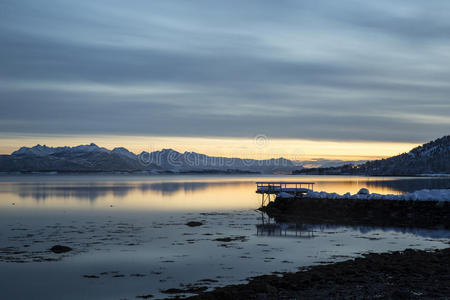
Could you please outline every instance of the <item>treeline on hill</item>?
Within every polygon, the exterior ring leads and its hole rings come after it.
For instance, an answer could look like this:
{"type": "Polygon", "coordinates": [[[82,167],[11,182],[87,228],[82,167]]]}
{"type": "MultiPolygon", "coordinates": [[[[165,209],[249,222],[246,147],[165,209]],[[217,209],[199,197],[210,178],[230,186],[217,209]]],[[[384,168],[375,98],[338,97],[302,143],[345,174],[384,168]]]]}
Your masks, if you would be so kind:
{"type": "Polygon", "coordinates": [[[400,155],[385,159],[370,161],[360,165],[352,165],[348,164],[342,166],[326,168],[305,168],[300,170],[296,170],[291,173],[296,174],[325,175],[360,175],[383,176],[389,175],[392,176],[403,176],[408,175],[410,176],[422,174],[450,174],[450,135],[449,135],[415,148],[409,152],[400,155]]]}

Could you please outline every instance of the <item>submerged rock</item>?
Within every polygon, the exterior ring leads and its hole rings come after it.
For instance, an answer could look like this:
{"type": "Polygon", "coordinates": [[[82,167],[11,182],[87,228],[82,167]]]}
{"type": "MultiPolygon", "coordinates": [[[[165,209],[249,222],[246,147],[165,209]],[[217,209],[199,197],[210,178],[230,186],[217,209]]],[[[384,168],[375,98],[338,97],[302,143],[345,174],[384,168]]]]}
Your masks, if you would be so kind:
{"type": "Polygon", "coordinates": [[[238,236],[234,237],[228,237],[220,238],[216,238],[215,241],[226,242],[238,241],[242,241],[243,242],[247,240],[247,237],[245,236],[238,236]]]}
{"type": "Polygon", "coordinates": [[[141,299],[149,299],[155,297],[151,294],[146,295],[136,296],[136,298],[141,299]]]}
{"type": "Polygon", "coordinates": [[[65,253],[73,250],[71,249],[73,248],[71,248],[67,246],[60,245],[56,245],[49,249],[54,253],[58,253],[56,254],[65,253]]]}
{"type": "Polygon", "coordinates": [[[201,226],[204,224],[201,222],[195,221],[191,221],[189,222],[188,222],[184,225],[191,227],[196,227],[201,226]]]}

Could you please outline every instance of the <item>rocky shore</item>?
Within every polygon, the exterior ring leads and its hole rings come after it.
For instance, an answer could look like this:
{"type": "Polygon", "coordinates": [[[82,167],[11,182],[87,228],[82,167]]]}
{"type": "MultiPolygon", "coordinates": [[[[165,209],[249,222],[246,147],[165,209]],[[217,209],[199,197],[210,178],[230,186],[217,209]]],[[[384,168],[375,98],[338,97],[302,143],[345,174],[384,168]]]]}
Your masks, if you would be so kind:
{"type": "Polygon", "coordinates": [[[441,228],[450,229],[450,202],[426,201],[412,201],[353,199],[330,199],[306,198],[295,198],[281,199],[279,198],[260,209],[278,221],[290,220],[294,217],[303,222],[312,224],[321,223],[343,225],[352,225],[401,227],[422,228],[441,228]]]}
{"type": "Polygon", "coordinates": [[[408,249],[404,251],[378,254],[372,253],[360,258],[353,259],[328,265],[313,266],[307,269],[294,273],[261,276],[250,279],[249,284],[234,285],[216,289],[210,292],[205,292],[187,299],[209,300],[216,299],[350,299],[372,299],[376,298],[387,299],[450,299],[450,248],[441,250],[431,251],[414,250],[408,249]]]}

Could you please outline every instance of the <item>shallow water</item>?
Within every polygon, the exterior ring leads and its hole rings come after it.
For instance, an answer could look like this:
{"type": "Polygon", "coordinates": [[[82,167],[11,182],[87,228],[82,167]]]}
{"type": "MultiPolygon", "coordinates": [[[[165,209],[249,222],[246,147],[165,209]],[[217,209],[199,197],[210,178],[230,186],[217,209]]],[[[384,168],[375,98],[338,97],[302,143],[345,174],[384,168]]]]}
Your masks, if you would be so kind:
{"type": "Polygon", "coordinates": [[[347,259],[370,251],[381,252],[408,248],[431,249],[448,247],[450,231],[437,230],[310,225],[295,228],[287,224],[276,224],[254,209],[260,205],[260,197],[255,192],[255,182],[260,180],[295,181],[317,181],[315,189],[339,193],[356,192],[364,186],[377,193],[406,193],[416,189],[447,187],[450,179],[335,177],[292,176],[282,177],[230,176],[193,176],[65,175],[59,176],[29,175],[26,176],[0,176],[0,299],[135,299],[136,296],[152,294],[156,297],[168,297],[160,290],[171,288],[183,288],[192,284],[208,288],[242,282],[248,277],[274,272],[295,271],[299,267],[347,259]],[[47,250],[55,244],[68,245],[75,250],[66,254],[53,254],[47,250]],[[204,225],[197,227],[185,226],[187,221],[201,221],[204,225]]]}

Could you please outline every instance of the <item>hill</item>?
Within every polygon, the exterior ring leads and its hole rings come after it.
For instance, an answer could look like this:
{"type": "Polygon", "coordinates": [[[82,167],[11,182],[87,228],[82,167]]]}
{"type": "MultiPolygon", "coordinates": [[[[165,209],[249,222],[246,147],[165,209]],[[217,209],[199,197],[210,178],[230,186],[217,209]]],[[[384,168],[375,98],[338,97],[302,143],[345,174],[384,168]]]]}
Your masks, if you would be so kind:
{"type": "Polygon", "coordinates": [[[328,168],[306,168],[299,170],[293,171],[293,174],[330,175],[356,175],[379,176],[414,176],[422,174],[450,174],[450,135],[448,135],[417,147],[406,153],[385,159],[371,161],[358,165],[352,165],[348,164],[336,167],[328,168]]]}

